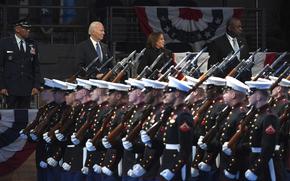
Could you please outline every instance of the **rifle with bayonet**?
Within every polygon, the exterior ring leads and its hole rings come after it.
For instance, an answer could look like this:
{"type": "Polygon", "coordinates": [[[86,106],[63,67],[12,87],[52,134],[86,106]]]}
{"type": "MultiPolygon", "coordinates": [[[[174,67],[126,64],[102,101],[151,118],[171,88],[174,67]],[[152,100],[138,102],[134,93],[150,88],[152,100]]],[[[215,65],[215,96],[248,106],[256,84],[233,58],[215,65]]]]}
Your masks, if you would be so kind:
{"type": "Polygon", "coordinates": [[[241,120],[240,122],[240,126],[238,130],[231,138],[228,143],[228,148],[232,149],[230,150],[235,150],[236,148],[236,146],[239,141],[241,137],[245,132],[246,131],[246,127],[251,120],[253,120],[254,117],[256,113],[256,109],[255,106],[252,105],[248,111],[245,115],[241,120]]]}
{"type": "Polygon", "coordinates": [[[206,134],[203,139],[203,143],[209,144],[210,142],[213,138],[220,128],[221,123],[224,121],[232,109],[231,106],[226,106],[216,118],[215,124],[206,134]]]}
{"type": "Polygon", "coordinates": [[[195,65],[193,66],[197,65],[198,58],[202,55],[203,52],[207,50],[207,47],[204,48],[200,51],[199,52],[191,61],[187,61],[182,67],[173,74],[170,75],[173,76],[176,78],[180,77],[181,75],[185,70],[186,69],[190,66],[188,65],[195,65]]]}
{"type": "Polygon", "coordinates": [[[243,44],[238,50],[233,53],[235,54],[232,54],[229,58],[225,58],[217,67],[214,74],[216,76],[225,75],[225,71],[228,66],[230,63],[231,62],[235,59],[237,55],[245,46],[243,44]]]}
{"type": "Polygon", "coordinates": [[[200,69],[204,64],[204,63],[208,61],[208,58],[206,58],[203,60],[202,61],[197,67],[192,67],[192,68],[189,72],[189,76],[193,76],[192,77],[197,73],[198,73],[198,72],[200,69]]]}
{"type": "Polygon", "coordinates": [[[124,58],[119,62],[108,72],[102,77],[102,80],[107,81],[114,75],[117,75],[125,66],[134,55],[136,52],[136,50],[135,50],[132,52],[126,57],[124,58]]]}
{"type": "Polygon", "coordinates": [[[124,130],[125,124],[131,117],[133,115],[136,108],[137,107],[133,106],[127,111],[126,111],[124,115],[120,124],[118,124],[118,126],[114,128],[108,136],[108,142],[112,144],[113,146],[116,142],[116,139],[122,132],[124,130]]]}
{"type": "Polygon", "coordinates": [[[154,70],[152,74],[148,76],[148,79],[152,79],[153,80],[157,79],[159,74],[160,74],[171,64],[172,60],[172,59],[171,57],[169,61],[167,61],[167,63],[162,66],[160,70],[156,69],[154,70]]]}
{"type": "Polygon", "coordinates": [[[258,80],[259,77],[266,77],[273,72],[274,72],[274,69],[277,64],[281,61],[283,60],[283,59],[287,54],[287,52],[282,53],[271,65],[268,64],[259,72],[258,73],[252,80],[254,81],[258,80]]]}
{"type": "Polygon", "coordinates": [[[245,60],[241,60],[241,62],[233,69],[231,71],[227,76],[235,77],[239,77],[243,71],[244,72],[246,70],[250,70],[254,64],[254,59],[255,55],[259,52],[261,48],[260,48],[256,50],[252,55],[248,57],[249,58],[245,60]]]}
{"type": "Polygon", "coordinates": [[[100,57],[97,57],[93,59],[87,66],[83,67],[82,67],[73,75],[69,78],[68,77],[67,82],[71,82],[71,83],[75,81],[78,76],[82,73],[87,73],[87,71],[91,68],[89,67],[93,67],[91,66],[96,63],[99,58],[100,57]]]}
{"type": "Polygon", "coordinates": [[[148,106],[143,112],[142,116],[141,117],[141,118],[138,123],[126,137],[126,140],[130,142],[134,141],[134,140],[138,135],[142,128],[143,123],[144,123],[150,114],[152,110],[152,106],[148,106]]]}
{"type": "Polygon", "coordinates": [[[96,144],[102,137],[105,132],[106,129],[111,120],[111,116],[112,116],[114,112],[115,111],[111,110],[104,116],[105,118],[101,126],[97,133],[95,134],[91,141],[94,146],[96,146],[96,144]]]}
{"type": "Polygon", "coordinates": [[[191,53],[188,54],[175,66],[172,65],[166,72],[157,79],[158,81],[162,81],[166,79],[168,76],[168,75],[172,74],[171,75],[175,73],[173,72],[177,72],[177,71],[184,62],[186,62],[191,55],[191,53]]]}
{"type": "Polygon", "coordinates": [[[153,71],[152,71],[156,65],[162,57],[164,55],[163,51],[161,54],[159,54],[152,64],[149,66],[151,67],[147,66],[142,70],[142,71],[137,77],[136,79],[139,80],[144,77],[145,77],[149,74],[152,74],[153,71]]]}
{"type": "MultiPolygon", "coordinates": [[[[287,67],[287,69],[285,69],[283,73],[277,78],[271,86],[269,90],[270,90],[270,92],[278,85],[281,80],[289,74],[290,67],[287,67]]],[[[268,104],[272,106],[274,103],[274,98],[273,96],[269,99],[268,104]]]]}

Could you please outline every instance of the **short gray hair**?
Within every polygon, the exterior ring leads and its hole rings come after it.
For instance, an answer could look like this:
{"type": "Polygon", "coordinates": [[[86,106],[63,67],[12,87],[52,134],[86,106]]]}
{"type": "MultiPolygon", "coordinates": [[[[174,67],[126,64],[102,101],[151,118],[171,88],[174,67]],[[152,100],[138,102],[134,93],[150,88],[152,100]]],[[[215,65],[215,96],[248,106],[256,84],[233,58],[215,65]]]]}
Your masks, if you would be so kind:
{"type": "Polygon", "coordinates": [[[88,33],[90,36],[92,32],[95,27],[99,25],[102,25],[102,23],[98,21],[95,21],[91,22],[91,23],[88,29],[88,33]]]}

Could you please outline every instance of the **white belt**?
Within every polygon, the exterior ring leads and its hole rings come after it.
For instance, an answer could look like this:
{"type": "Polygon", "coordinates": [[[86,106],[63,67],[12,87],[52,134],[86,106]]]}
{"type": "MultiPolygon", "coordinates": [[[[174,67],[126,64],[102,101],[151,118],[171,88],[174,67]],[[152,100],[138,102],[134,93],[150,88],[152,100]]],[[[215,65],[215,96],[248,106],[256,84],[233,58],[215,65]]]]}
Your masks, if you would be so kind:
{"type": "MultiPolygon", "coordinates": [[[[261,153],[262,149],[261,147],[251,147],[251,152],[254,153],[261,153]]],[[[275,145],[275,149],[277,152],[280,148],[280,145],[275,145]]]]}
{"type": "Polygon", "coordinates": [[[76,146],[74,145],[67,145],[68,148],[72,148],[76,146]]]}
{"type": "Polygon", "coordinates": [[[262,149],[261,147],[251,147],[251,152],[254,153],[261,153],[262,149]]]}
{"type": "Polygon", "coordinates": [[[180,149],[180,144],[166,144],[165,147],[166,149],[171,150],[175,150],[179,151],[180,149]]]}

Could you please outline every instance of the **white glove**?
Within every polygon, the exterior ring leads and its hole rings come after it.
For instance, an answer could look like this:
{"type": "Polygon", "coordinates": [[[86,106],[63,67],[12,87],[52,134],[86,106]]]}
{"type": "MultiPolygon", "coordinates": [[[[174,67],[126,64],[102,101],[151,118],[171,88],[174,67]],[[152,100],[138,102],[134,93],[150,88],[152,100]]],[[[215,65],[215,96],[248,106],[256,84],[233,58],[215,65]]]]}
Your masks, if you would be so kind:
{"type": "Polygon", "coordinates": [[[230,179],[235,179],[236,177],[236,175],[229,172],[225,169],[224,168],[224,173],[225,177],[229,178],[230,179]]]}
{"type": "Polygon", "coordinates": [[[211,171],[211,166],[203,162],[200,162],[198,165],[199,169],[205,172],[207,172],[211,171]]]}
{"type": "Polygon", "coordinates": [[[102,143],[105,148],[108,149],[112,147],[113,146],[109,143],[108,138],[106,135],[103,139],[102,137],[102,143]]]}
{"type": "Polygon", "coordinates": [[[207,148],[207,144],[203,142],[203,140],[204,136],[200,136],[197,143],[200,148],[204,150],[208,149],[207,148]]]}
{"type": "Polygon", "coordinates": [[[81,170],[82,173],[86,175],[88,175],[89,169],[88,167],[83,167],[81,170]]]}
{"type": "Polygon", "coordinates": [[[71,136],[71,141],[74,145],[78,145],[80,142],[78,138],[76,138],[76,133],[73,133],[71,136]]]}
{"type": "Polygon", "coordinates": [[[257,178],[258,178],[256,174],[249,169],[245,172],[245,176],[248,180],[253,181],[257,180],[257,178]]]}
{"type": "Polygon", "coordinates": [[[222,146],[222,150],[226,155],[231,156],[232,155],[232,151],[228,146],[228,142],[225,142],[222,146]]]}
{"type": "Polygon", "coordinates": [[[71,165],[67,164],[69,163],[64,162],[62,165],[62,167],[65,171],[69,171],[71,169],[71,165]]]}
{"type": "Polygon", "coordinates": [[[27,139],[27,135],[25,134],[24,133],[24,129],[22,129],[19,133],[20,138],[23,139],[27,139]]]}
{"type": "Polygon", "coordinates": [[[45,132],[43,135],[43,140],[44,140],[48,143],[52,142],[51,141],[51,139],[48,135],[48,132],[45,132]]]}
{"type": "Polygon", "coordinates": [[[160,174],[161,176],[165,178],[165,179],[169,181],[170,180],[174,177],[175,174],[168,169],[163,170],[160,174]]]}
{"type": "Polygon", "coordinates": [[[61,160],[59,162],[59,166],[61,167],[63,163],[63,158],[61,158],[61,160]]]}
{"type": "Polygon", "coordinates": [[[134,173],[132,169],[129,169],[127,173],[128,176],[131,177],[136,178],[137,177],[134,173]]]}
{"type": "Polygon", "coordinates": [[[47,163],[43,161],[40,161],[39,166],[42,168],[47,168],[47,163]]]}
{"type": "Polygon", "coordinates": [[[30,132],[30,136],[33,141],[36,141],[38,138],[36,134],[35,135],[34,130],[31,130],[30,132]]]}
{"type": "Polygon", "coordinates": [[[199,176],[199,170],[195,168],[191,167],[191,177],[195,177],[199,176]]]}
{"type": "Polygon", "coordinates": [[[103,167],[101,168],[102,172],[103,173],[108,176],[111,176],[113,173],[111,170],[106,167],[103,167]]]}
{"type": "Polygon", "coordinates": [[[96,149],[92,142],[91,141],[93,140],[89,139],[88,139],[86,143],[86,149],[89,151],[95,151],[96,149]]]}
{"type": "Polygon", "coordinates": [[[102,171],[101,165],[100,167],[98,164],[94,164],[93,168],[94,172],[100,174],[102,171]]]}
{"type": "Polygon", "coordinates": [[[150,144],[151,142],[151,140],[149,136],[146,131],[142,130],[140,131],[141,141],[145,144],[150,144]]]}
{"type": "Polygon", "coordinates": [[[135,164],[133,167],[133,174],[137,176],[138,177],[139,177],[145,174],[146,172],[146,170],[139,164],[135,164]]]}
{"type": "Polygon", "coordinates": [[[201,144],[199,141],[198,146],[203,150],[207,150],[207,144],[202,142],[201,144]]]}
{"type": "Polygon", "coordinates": [[[132,150],[133,145],[131,145],[133,144],[125,139],[127,138],[122,138],[122,143],[125,150],[132,150]]]}
{"type": "Polygon", "coordinates": [[[55,130],[55,132],[54,132],[57,139],[57,140],[62,141],[63,141],[64,137],[64,135],[63,134],[58,131],[60,130],[55,130]]]}
{"type": "Polygon", "coordinates": [[[50,166],[55,167],[56,167],[58,163],[54,158],[50,157],[47,159],[47,162],[50,166]]]}

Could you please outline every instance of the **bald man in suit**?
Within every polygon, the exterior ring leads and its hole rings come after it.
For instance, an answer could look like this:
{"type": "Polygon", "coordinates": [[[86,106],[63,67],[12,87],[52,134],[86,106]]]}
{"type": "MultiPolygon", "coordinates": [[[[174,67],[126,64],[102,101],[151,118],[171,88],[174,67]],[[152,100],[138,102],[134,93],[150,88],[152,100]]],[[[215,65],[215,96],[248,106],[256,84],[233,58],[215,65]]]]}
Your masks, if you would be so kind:
{"type": "MultiPolygon", "coordinates": [[[[213,40],[208,46],[209,53],[210,57],[208,62],[208,66],[210,67],[216,63],[221,62],[222,62],[224,57],[225,57],[230,53],[235,51],[243,45],[244,45],[244,48],[238,53],[237,58],[232,61],[229,65],[225,71],[223,76],[225,76],[241,61],[239,60],[247,59],[249,56],[249,49],[246,40],[242,37],[241,36],[243,30],[241,20],[236,18],[231,18],[227,23],[226,33],[223,35],[213,40]]],[[[239,78],[241,81],[250,80],[251,76],[251,71],[245,71],[241,77],[239,78]]]]}

